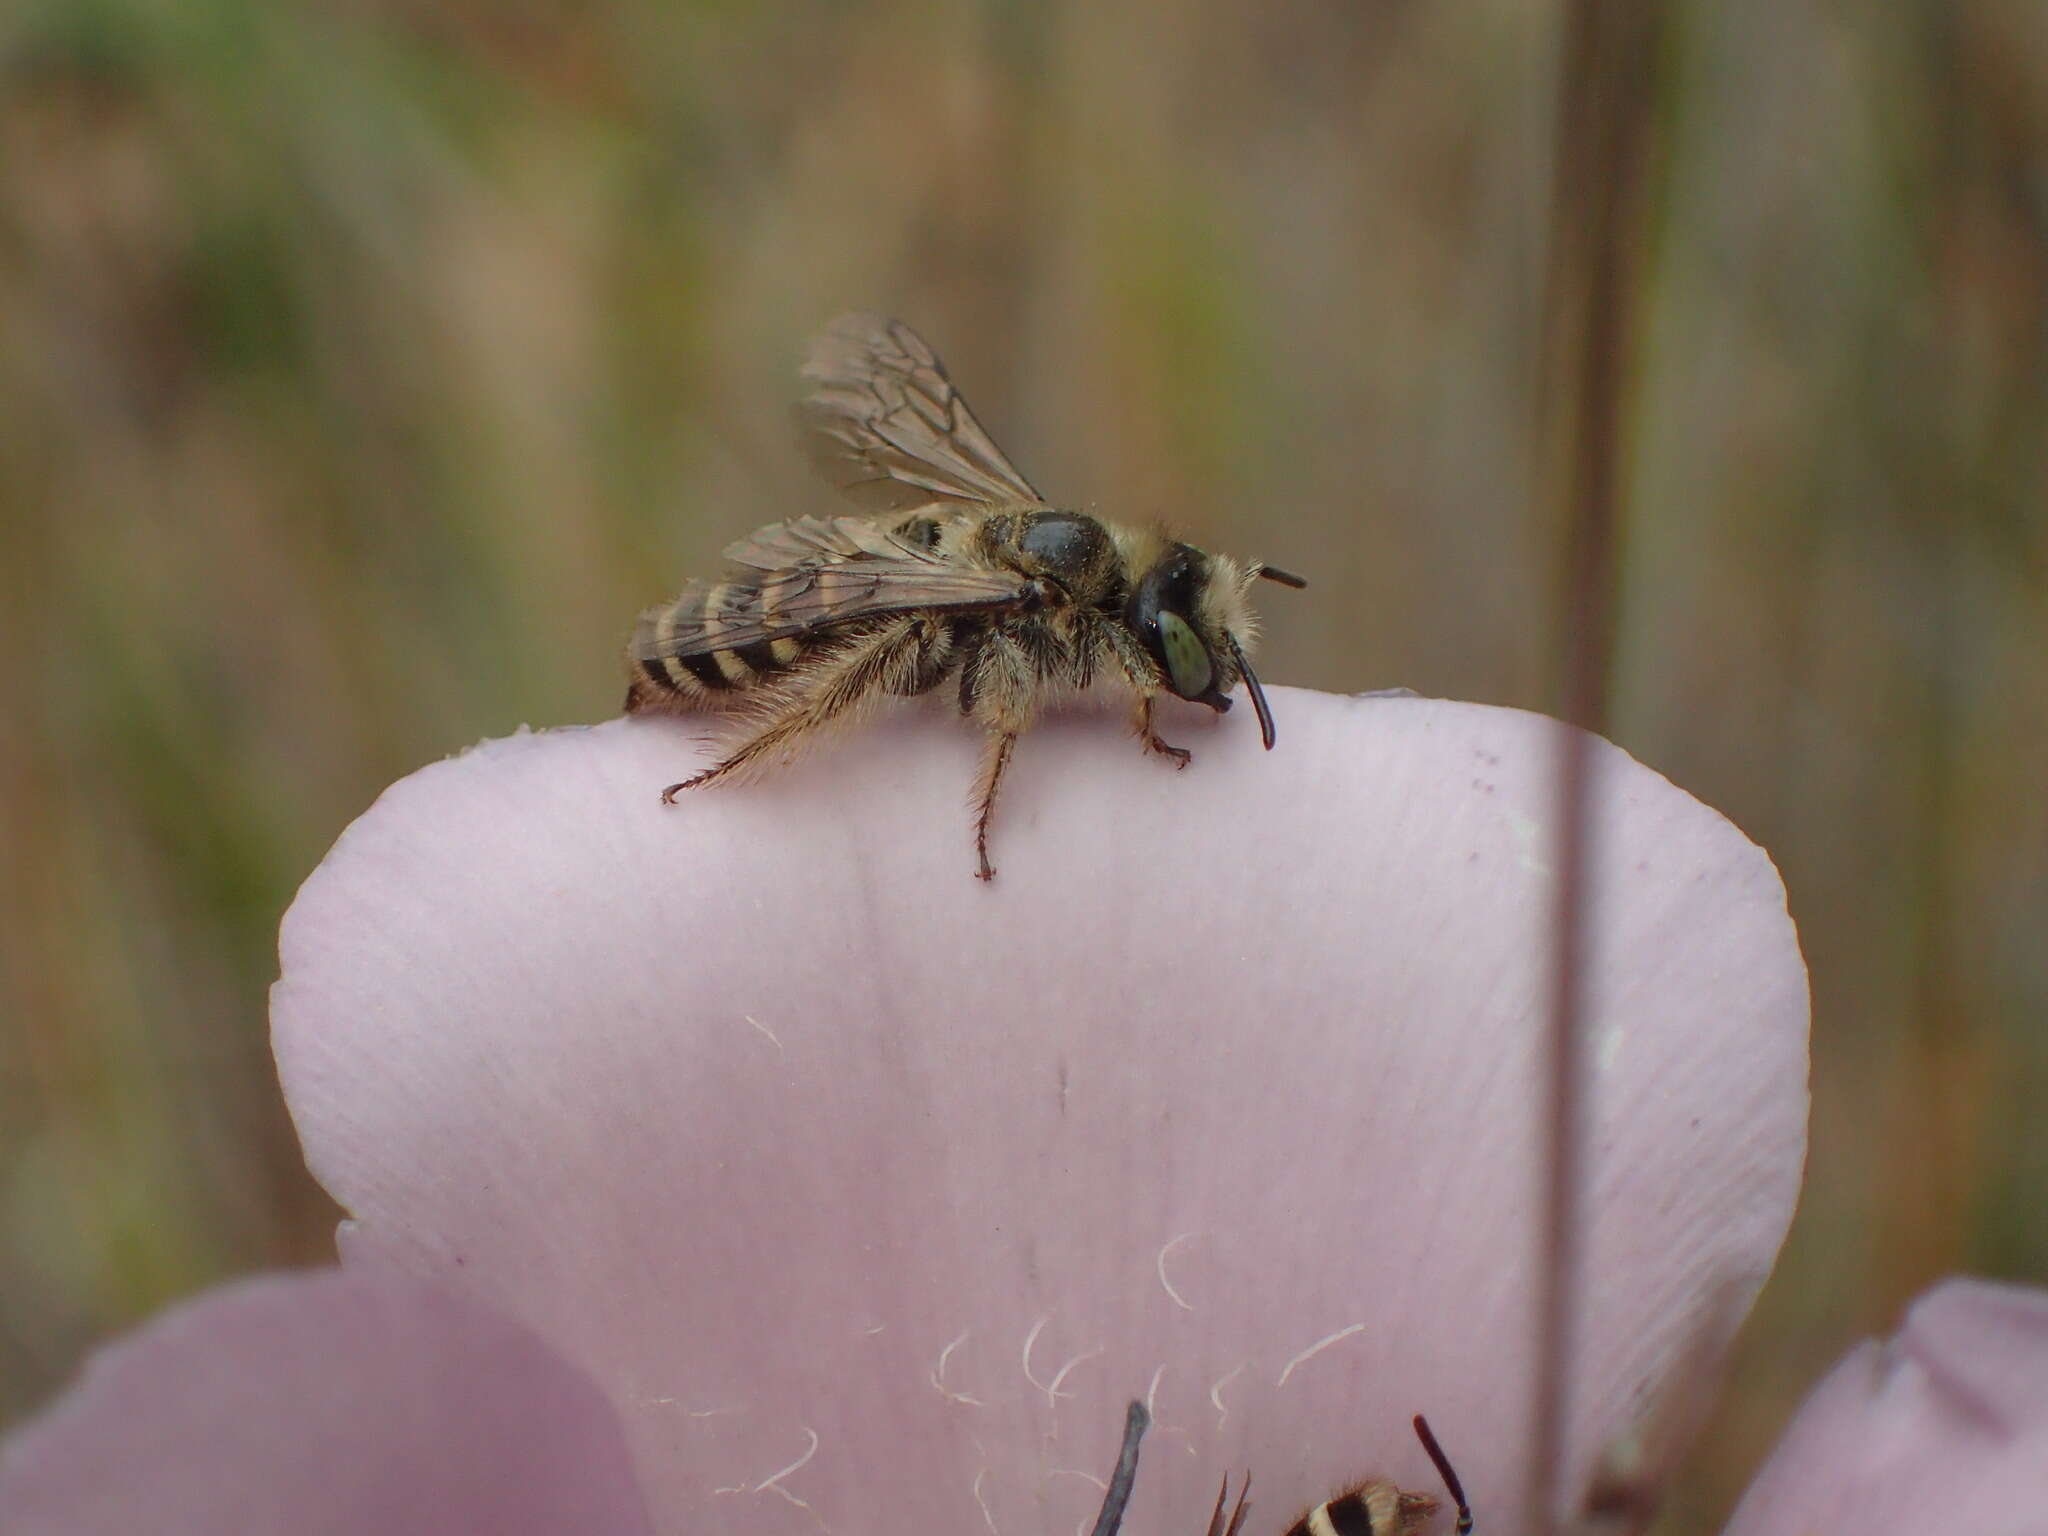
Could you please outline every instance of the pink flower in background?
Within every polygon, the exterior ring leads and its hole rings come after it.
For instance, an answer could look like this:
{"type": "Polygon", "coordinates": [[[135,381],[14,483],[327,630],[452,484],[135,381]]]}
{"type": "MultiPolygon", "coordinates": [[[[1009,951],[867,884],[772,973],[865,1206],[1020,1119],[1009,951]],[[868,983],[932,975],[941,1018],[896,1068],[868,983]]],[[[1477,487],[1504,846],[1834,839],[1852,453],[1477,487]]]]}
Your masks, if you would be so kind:
{"type": "Polygon", "coordinates": [[[651,1530],[616,1415],[596,1385],[523,1327],[409,1276],[328,1270],[245,1280],[173,1309],[136,1334],[100,1351],[67,1397],[9,1441],[0,1457],[0,1528],[12,1536],[285,1533],[304,1536],[430,1536],[459,1532],[585,1532],[635,1536],[651,1530]]]}
{"type": "Polygon", "coordinates": [[[1803,1536],[1817,1532],[1865,1532],[1905,1526],[1999,1536],[2048,1531],[2048,1291],[1958,1278],[1939,1285],[1915,1302],[1895,1339],[1864,1344],[1849,1354],[1810,1396],[1726,1528],[1729,1536],[1803,1536]]]}
{"type": "MultiPolygon", "coordinates": [[[[1236,720],[1182,723],[1196,766],[1162,773],[1102,718],[1059,719],[1027,739],[1003,804],[996,885],[974,882],[961,809],[976,743],[954,723],[911,721],[851,738],[781,778],[663,808],[656,796],[702,754],[686,728],[640,721],[498,741],[398,784],[340,842],[287,917],[273,1014],[279,1070],[313,1170],[349,1211],[342,1276],[268,1282],[197,1304],[117,1349],[9,1452],[0,1499],[58,1529],[134,1529],[158,1485],[264,1488],[305,1520],[240,1529],[406,1529],[363,1516],[381,1479],[396,1505],[477,1497],[507,1499],[537,1528],[562,1528],[550,1501],[581,1464],[594,1528],[737,1532],[975,1531],[1060,1536],[1092,1521],[1129,1398],[1154,1409],[1129,1528],[1200,1531],[1225,1468],[1255,1469],[1255,1533],[1369,1471],[1437,1492],[1407,1419],[1427,1412],[1490,1530],[1518,1519],[1531,1338],[1554,724],[1509,710],[1275,691],[1281,748],[1269,756],[1236,720]],[[150,1427],[180,1401],[191,1447],[150,1427]],[[214,1413],[248,1431],[197,1434],[214,1413]]],[[[1601,751],[1589,1050],[1594,1075],[1585,1306],[1569,1440],[1575,1493],[1731,1295],[1744,1304],[1768,1272],[1797,1196],[1805,1136],[1806,981],[1776,872],[1728,822],[1612,749],[1601,751]]],[[[1814,1411],[1869,1411],[1843,1392],[1814,1411]]]]}

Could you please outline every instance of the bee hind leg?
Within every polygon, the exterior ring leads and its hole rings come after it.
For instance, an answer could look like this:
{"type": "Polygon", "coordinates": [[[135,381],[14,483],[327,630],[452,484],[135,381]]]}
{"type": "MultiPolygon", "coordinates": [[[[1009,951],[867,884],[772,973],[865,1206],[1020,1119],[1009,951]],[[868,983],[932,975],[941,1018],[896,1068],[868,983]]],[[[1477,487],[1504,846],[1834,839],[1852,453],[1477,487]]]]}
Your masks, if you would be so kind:
{"type": "Polygon", "coordinates": [[[975,791],[976,818],[975,826],[978,867],[977,878],[984,882],[992,881],[996,873],[988,858],[988,842],[997,795],[1018,739],[1017,732],[992,729],[987,737],[975,791]]]}
{"type": "Polygon", "coordinates": [[[769,759],[792,756],[798,745],[821,734],[827,727],[846,723],[891,691],[919,665],[924,640],[915,620],[903,619],[854,638],[798,675],[779,699],[768,722],[720,762],[663,790],[662,803],[673,804],[677,794],[746,773],[769,759]]]}

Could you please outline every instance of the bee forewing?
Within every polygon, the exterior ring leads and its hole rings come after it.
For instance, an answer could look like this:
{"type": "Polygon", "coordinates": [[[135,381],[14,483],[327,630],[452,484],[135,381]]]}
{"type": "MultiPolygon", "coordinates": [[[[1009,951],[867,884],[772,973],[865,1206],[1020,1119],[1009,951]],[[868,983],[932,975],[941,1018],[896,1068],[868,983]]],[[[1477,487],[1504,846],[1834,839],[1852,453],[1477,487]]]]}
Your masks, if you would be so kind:
{"type": "Polygon", "coordinates": [[[813,636],[853,623],[913,611],[947,614],[994,613],[1025,607],[1033,598],[1033,583],[1019,573],[946,564],[919,557],[870,557],[764,572],[756,584],[692,582],[672,604],[649,615],[633,642],[634,659],[641,661],[738,649],[780,639],[813,636]]]}
{"type": "Polygon", "coordinates": [[[1042,498],[989,437],[952,384],[935,352],[907,325],[876,313],[849,313],[835,319],[813,338],[801,372],[816,387],[797,408],[805,450],[821,474],[855,501],[877,510],[906,510],[940,501],[987,505],[1042,504],[1042,498]]]}

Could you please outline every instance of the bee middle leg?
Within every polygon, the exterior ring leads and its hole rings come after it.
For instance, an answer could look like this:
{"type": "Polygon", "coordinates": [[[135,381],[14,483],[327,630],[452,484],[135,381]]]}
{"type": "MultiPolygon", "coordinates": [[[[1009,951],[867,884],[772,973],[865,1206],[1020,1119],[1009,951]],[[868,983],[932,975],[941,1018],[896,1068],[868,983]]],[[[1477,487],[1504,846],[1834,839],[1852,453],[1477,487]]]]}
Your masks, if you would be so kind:
{"type": "Polygon", "coordinates": [[[787,755],[800,743],[821,733],[826,727],[841,724],[888,693],[903,693],[929,662],[930,639],[921,620],[904,617],[851,640],[804,669],[775,699],[774,713],[758,731],[719,762],[688,779],[666,787],[661,797],[664,804],[672,804],[677,794],[741,774],[776,755],[787,755]]]}
{"type": "Polygon", "coordinates": [[[978,880],[993,881],[995,872],[987,851],[998,793],[1020,735],[1034,723],[1037,711],[1037,672],[1029,652],[1014,637],[998,632],[984,635],[970,646],[961,666],[960,709],[983,726],[987,734],[973,795],[978,880]]]}

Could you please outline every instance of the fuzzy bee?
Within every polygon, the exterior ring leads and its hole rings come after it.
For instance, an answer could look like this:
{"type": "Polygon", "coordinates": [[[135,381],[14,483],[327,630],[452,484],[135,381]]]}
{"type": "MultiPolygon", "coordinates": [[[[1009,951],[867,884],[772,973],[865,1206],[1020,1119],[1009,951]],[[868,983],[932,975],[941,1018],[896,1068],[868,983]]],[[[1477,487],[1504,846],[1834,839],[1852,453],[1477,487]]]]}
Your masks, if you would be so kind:
{"type": "MultiPolygon", "coordinates": [[[[1404,1490],[1385,1479],[1365,1479],[1301,1515],[1283,1536],[1408,1536],[1419,1531],[1438,1509],[1438,1502],[1432,1495],[1404,1490]]],[[[1470,1536],[1474,1522],[1462,1485],[1423,1416],[1417,1414],[1411,1423],[1451,1497],[1456,1510],[1454,1536],[1470,1536]]]]}
{"type": "Polygon", "coordinates": [[[1161,739],[1153,728],[1154,699],[1166,692],[1224,712],[1239,681],[1249,693],[1267,749],[1275,742],[1272,714],[1246,656],[1257,635],[1248,592],[1258,577],[1301,588],[1303,579],[1273,568],[1204,552],[1159,529],[1126,527],[1048,505],[976,421],[929,346],[900,321],[857,313],[835,319],[812,343],[802,375],[815,387],[798,410],[807,449],[819,469],[866,513],[772,523],[729,547],[727,580],[690,583],[676,599],[642,614],[629,647],[628,712],[745,711],[753,730],[713,766],[663,791],[663,801],[789,758],[803,744],[890,696],[916,696],[953,681],[961,710],[987,733],[973,797],[978,878],[993,878],[987,844],[999,790],[1017,741],[1047,705],[1107,680],[1132,693],[1132,728],[1145,749],[1184,767],[1192,754],[1161,739]]]}
{"type": "MultiPolygon", "coordinates": [[[[1300,1515],[1282,1536],[1414,1536],[1438,1509],[1438,1501],[1430,1495],[1403,1490],[1388,1480],[1368,1478],[1300,1515]]],[[[1140,1443],[1151,1418],[1142,1402],[1129,1404],[1122,1446],[1092,1536],[1116,1536],[1134,1483],[1140,1443]]],[[[1475,1524],[1462,1485],[1425,1419],[1417,1414],[1412,1421],[1416,1434],[1444,1482],[1457,1511],[1453,1536],[1470,1536],[1475,1524]]],[[[1247,1514],[1248,1474],[1226,1519],[1224,1511],[1230,1494],[1226,1474],[1212,1513],[1206,1536],[1239,1536],[1247,1514]]]]}

